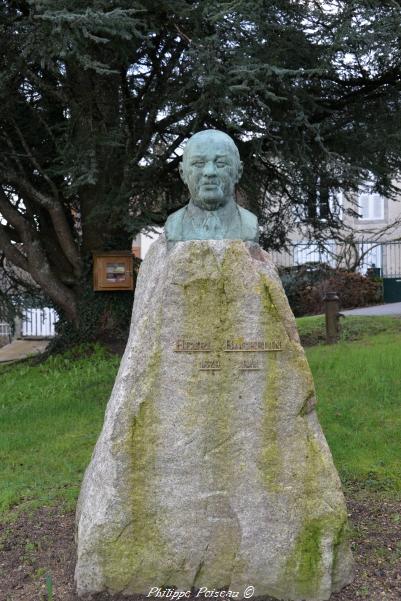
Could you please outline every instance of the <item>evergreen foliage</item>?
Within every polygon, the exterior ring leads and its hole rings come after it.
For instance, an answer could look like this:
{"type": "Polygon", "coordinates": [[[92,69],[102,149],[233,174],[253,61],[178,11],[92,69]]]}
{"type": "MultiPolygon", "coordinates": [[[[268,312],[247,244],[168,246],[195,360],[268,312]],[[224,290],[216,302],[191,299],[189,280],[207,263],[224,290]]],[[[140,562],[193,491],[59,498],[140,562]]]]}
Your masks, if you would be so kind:
{"type": "Polygon", "coordinates": [[[27,272],[73,327],[80,328],[79,293],[88,280],[85,265],[92,250],[129,248],[132,235],[148,224],[163,224],[167,215],[187,201],[177,175],[180,145],[194,132],[207,127],[222,129],[235,138],[246,166],[240,201],[258,215],[263,228],[262,241],[266,247],[277,248],[284,244],[292,228],[307,225],[318,238],[339,228],[335,208],[335,191],[354,190],[369,175],[373,176],[378,191],[394,197],[401,164],[400,39],[401,14],[397,2],[355,1],[229,0],[101,0],[60,2],[56,0],[3,0],[0,8],[0,249],[10,265],[27,272]]]}

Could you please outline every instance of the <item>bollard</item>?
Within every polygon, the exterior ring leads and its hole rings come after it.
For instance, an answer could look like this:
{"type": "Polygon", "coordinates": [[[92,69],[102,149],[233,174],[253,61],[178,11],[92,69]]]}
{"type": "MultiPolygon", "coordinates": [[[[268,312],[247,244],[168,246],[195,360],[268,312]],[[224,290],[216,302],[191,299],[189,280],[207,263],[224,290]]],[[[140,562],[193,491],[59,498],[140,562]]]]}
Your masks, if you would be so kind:
{"type": "Polygon", "coordinates": [[[326,333],[326,340],[327,344],[333,344],[338,342],[340,333],[340,324],[339,319],[341,315],[339,311],[340,306],[339,302],[339,298],[336,292],[327,292],[324,299],[325,303],[326,333]]]}

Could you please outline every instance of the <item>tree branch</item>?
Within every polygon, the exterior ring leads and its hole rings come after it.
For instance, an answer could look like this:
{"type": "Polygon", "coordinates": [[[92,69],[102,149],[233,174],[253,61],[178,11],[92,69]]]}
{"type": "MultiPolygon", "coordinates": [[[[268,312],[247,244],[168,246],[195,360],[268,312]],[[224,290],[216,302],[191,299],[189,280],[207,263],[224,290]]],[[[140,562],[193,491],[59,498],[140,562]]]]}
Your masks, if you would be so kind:
{"type": "Polygon", "coordinates": [[[0,171],[10,184],[11,184],[18,190],[22,192],[22,196],[26,195],[48,211],[52,221],[53,226],[61,247],[67,258],[73,267],[76,276],[80,277],[82,270],[82,266],[81,259],[78,248],[73,237],[70,225],[66,217],[64,207],[58,199],[47,195],[37,189],[25,178],[13,171],[4,169],[0,171]]]}
{"type": "Polygon", "coordinates": [[[25,256],[20,252],[15,244],[13,244],[10,236],[6,229],[3,225],[0,225],[0,246],[4,253],[4,254],[9,261],[25,271],[29,272],[29,266],[25,256]]]}
{"type": "Polygon", "coordinates": [[[0,224],[0,246],[9,261],[30,274],[43,291],[58,305],[63,308],[73,323],[77,320],[75,295],[70,288],[63,283],[51,267],[50,263],[42,247],[38,234],[25,218],[13,207],[4,191],[0,187],[0,211],[7,221],[13,225],[20,233],[25,254],[22,254],[16,245],[12,243],[11,239],[4,226],[0,224]]]}

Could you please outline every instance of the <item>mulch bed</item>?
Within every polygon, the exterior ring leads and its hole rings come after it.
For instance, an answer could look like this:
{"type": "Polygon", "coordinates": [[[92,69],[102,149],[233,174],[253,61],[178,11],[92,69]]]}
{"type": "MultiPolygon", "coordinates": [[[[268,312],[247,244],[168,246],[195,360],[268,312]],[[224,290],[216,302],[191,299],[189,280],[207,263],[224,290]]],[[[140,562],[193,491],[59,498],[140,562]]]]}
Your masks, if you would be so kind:
{"type": "MultiPolygon", "coordinates": [[[[0,524],[0,601],[48,601],[48,593],[46,589],[46,574],[51,574],[53,585],[52,601],[79,601],[74,589],[73,575],[75,560],[74,529],[74,515],[53,507],[44,507],[32,514],[19,515],[14,523],[0,524]]],[[[363,599],[370,601],[401,601],[401,502],[382,498],[372,493],[363,497],[354,494],[347,499],[352,528],[352,544],[356,565],[355,581],[339,593],[332,595],[331,601],[353,601],[363,599]]],[[[94,596],[94,601],[128,601],[135,597],[110,596],[106,594],[94,596]]],[[[146,599],[138,596],[135,600],[146,599]]]]}

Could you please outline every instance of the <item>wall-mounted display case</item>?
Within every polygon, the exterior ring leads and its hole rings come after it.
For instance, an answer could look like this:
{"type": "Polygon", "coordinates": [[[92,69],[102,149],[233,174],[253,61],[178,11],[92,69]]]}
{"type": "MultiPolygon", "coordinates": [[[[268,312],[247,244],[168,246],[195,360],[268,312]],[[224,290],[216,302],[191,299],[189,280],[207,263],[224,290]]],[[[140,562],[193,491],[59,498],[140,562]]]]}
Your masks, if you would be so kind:
{"type": "Polygon", "coordinates": [[[133,265],[133,257],[131,251],[97,251],[93,253],[93,285],[95,291],[134,290],[133,265]]]}

